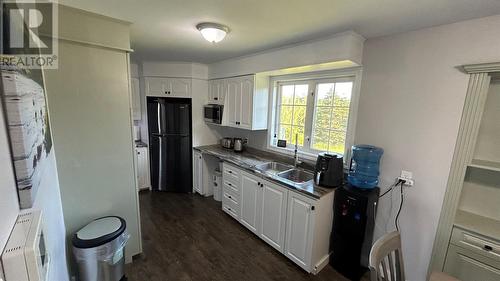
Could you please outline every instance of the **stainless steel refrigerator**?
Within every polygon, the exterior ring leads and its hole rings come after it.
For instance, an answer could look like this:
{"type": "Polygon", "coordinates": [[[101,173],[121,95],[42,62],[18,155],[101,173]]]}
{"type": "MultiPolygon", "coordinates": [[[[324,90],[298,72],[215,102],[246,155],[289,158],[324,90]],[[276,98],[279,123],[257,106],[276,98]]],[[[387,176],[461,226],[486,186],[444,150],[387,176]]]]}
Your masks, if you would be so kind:
{"type": "Polygon", "coordinates": [[[192,188],[192,149],[191,126],[191,103],[190,99],[148,97],[147,102],[148,119],[150,154],[151,178],[152,189],[158,191],[187,192],[191,192],[192,188]]]}

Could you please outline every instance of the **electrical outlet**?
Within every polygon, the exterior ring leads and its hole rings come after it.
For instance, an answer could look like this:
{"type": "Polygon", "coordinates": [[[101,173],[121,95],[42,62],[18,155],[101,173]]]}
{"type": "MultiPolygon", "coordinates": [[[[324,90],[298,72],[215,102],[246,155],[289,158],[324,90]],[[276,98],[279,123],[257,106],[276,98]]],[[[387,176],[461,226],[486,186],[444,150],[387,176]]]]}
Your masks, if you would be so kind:
{"type": "Polygon", "coordinates": [[[402,185],[409,187],[413,186],[414,184],[414,180],[412,179],[407,179],[400,177],[398,177],[398,180],[403,180],[406,182],[402,185]]]}
{"type": "Polygon", "coordinates": [[[404,186],[406,186],[410,187],[414,185],[413,175],[412,172],[408,171],[402,170],[400,176],[399,175],[398,180],[403,180],[405,181],[404,186]]]}
{"type": "Polygon", "coordinates": [[[402,170],[400,176],[401,178],[408,179],[412,179],[413,177],[412,172],[408,171],[402,170]]]}

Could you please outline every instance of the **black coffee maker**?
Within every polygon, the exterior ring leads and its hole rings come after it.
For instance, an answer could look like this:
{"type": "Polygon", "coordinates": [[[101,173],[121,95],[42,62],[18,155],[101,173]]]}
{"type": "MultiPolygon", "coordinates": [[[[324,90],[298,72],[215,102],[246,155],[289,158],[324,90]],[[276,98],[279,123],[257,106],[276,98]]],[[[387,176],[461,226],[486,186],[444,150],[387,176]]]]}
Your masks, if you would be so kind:
{"type": "Polygon", "coordinates": [[[343,156],[335,154],[331,154],[323,152],[318,155],[316,164],[314,178],[315,184],[323,187],[332,188],[337,187],[343,184],[343,156]]]}

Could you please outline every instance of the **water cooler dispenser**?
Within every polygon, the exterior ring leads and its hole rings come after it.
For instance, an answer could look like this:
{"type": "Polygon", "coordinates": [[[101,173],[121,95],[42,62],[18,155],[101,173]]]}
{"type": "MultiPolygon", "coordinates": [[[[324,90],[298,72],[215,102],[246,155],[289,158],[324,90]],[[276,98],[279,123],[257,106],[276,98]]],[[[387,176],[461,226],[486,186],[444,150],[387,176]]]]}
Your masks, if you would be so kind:
{"type": "Polygon", "coordinates": [[[377,206],[380,191],[378,187],[379,163],[383,150],[376,147],[365,145],[353,146],[352,162],[350,171],[348,177],[348,184],[338,188],[335,192],[334,205],[334,218],[331,236],[331,247],[332,255],[330,259],[330,264],[340,273],[351,280],[358,281],[368,269],[369,255],[372,246],[377,206]]]}
{"type": "Polygon", "coordinates": [[[330,244],[332,248],[333,255],[330,260],[331,265],[340,273],[351,280],[359,280],[367,269],[369,254],[371,249],[379,191],[378,187],[367,190],[359,189],[348,184],[335,190],[334,207],[334,220],[330,244]]]}

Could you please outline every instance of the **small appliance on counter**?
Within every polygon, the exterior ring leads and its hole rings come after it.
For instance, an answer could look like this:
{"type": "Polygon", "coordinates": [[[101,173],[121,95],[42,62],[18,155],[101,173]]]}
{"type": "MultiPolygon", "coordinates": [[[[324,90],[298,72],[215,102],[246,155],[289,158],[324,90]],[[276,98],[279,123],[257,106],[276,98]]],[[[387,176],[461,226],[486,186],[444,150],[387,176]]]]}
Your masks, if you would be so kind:
{"type": "Polygon", "coordinates": [[[233,138],[225,137],[221,139],[221,146],[228,149],[233,149],[234,147],[234,140],[233,138]]]}
{"type": "Polygon", "coordinates": [[[376,187],[378,184],[379,169],[380,161],[382,155],[384,151],[383,149],[375,146],[369,145],[354,145],[352,148],[352,153],[351,164],[348,177],[348,182],[353,186],[363,189],[370,189],[376,187]]]}
{"type": "Polygon", "coordinates": [[[330,260],[330,264],[340,273],[349,279],[354,281],[359,280],[368,269],[369,256],[372,244],[379,193],[379,188],[375,187],[371,189],[360,189],[347,184],[336,189],[334,200],[334,215],[330,246],[332,253],[330,260]]]}
{"type": "Polygon", "coordinates": [[[314,178],[315,184],[322,187],[332,188],[337,187],[343,184],[343,158],[341,155],[325,153],[320,153],[317,158],[315,169],[314,178]]]}
{"type": "Polygon", "coordinates": [[[242,152],[244,149],[244,144],[246,143],[246,139],[238,138],[234,138],[234,151],[237,152],[242,152]]]}

